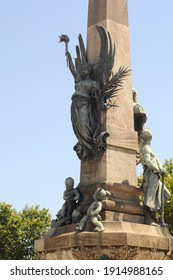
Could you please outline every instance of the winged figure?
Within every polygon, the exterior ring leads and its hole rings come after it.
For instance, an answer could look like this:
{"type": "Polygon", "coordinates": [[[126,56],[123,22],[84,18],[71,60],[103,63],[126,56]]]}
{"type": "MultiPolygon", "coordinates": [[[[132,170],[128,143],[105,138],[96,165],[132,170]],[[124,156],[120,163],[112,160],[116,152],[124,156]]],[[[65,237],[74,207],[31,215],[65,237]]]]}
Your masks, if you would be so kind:
{"type": "Polygon", "coordinates": [[[96,27],[100,37],[100,54],[97,62],[93,64],[89,63],[82,36],[80,33],[78,39],[79,43],[76,47],[76,56],[74,64],[72,58],[67,48],[65,53],[68,60],[69,68],[74,78],[75,86],[75,91],[72,96],[71,111],[71,118],[73,129],[78,141],[74,148],[80,160],[85,161],[94,161],[100,159],[106,149],[106,139],[109,135],[106,131],[102,131],[101,120],[101,112],[112,107],[116,107],[115,101],[114,104],[111,99],[117,96],[118,91],[122,88],[124,79],[128,75],[130,70],[121,66],[117,72],[113,75],[112,70],[115,58],[115,44],[112,43],[110,33],[105,30],[103,26],[96,25],[96,27]]]}

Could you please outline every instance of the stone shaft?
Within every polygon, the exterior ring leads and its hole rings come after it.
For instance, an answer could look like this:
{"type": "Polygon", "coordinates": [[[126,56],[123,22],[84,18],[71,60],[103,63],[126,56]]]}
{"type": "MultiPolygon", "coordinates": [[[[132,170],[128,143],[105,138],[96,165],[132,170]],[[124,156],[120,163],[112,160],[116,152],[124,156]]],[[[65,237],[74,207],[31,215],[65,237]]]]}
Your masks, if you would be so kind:
{"type": "MultiPolygon", "coordinates": [[[[132,96],[132,87],[131,76],[130,74],[124,82],[123,89],[119,91],[116,101],[117,107],[109,109],[102,117],[102,124],[105,129],[110,135],[107,139],[107,149],[100,161],[91,162],[81,162],[81,177],[80,179],[81,185],[87,185],[109,180],[119,183],[126,182],[132,185],[136,185],[136,154],[138,147],[137,135],[134,129],[134,122],[132,96]]],[[[102,25],[106,30],[110,32],[111,37],[116,46],[115,63],[113,70],[114,74],[121,66],[127,67],[131,70],[130,57],[130,46],[128,20],[128,9],[127,0],[89,0],[88,20],[87,49],[88,56],[91,63],[96,62],[98,59],[100,47],[100,41],[99,36],[96,30],[96,25],[102,25]]]]}

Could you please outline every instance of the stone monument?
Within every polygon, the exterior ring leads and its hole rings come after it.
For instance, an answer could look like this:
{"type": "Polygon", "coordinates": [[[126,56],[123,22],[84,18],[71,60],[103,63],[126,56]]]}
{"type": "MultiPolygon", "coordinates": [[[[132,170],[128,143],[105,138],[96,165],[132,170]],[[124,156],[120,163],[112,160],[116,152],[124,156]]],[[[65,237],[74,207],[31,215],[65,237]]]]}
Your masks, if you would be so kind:
{"type": "MultiPolygon", "coordinates": [[[[173,240],[166,227],[156,226],[144,224],[144,213],[140,198],[143,192],[141,188],[137,188],[136,159],[139,152],[138,133],[134,128],[134,117],[132,91],[132,85],[130,73],[131,66],[130,61],[130,51],[128,17],[128,0],[89,0],[88,19],[87,48],[84,47],[82,36],[79,34],[79,44],[76,49],[77,57],[74,64],[67,49],[66,54],[68,64],[75,81],[75,92],[72,97],[71,113],[73,129],[78,141],[74,148],[81,162],[80,181],[77,190],[79,194],[77,203],[73,203],[74,210],[68,220],[60,213],[60,219],[55,222],[43,240],[35,240],[35,251],[38,259],[64,259],[68,260],[117,259],[171,259],[171,252],[173,244],[173,240]],[[95,225],[98,225],[98,231],[96,231],[95,225]],[[105,195],[99,196],[99,192],[105,195]],[[82,87],[86,91],[81,91],[82,87]]],[[[68,44],[68,38],[63,35],[60,40],[68,44]]]]}

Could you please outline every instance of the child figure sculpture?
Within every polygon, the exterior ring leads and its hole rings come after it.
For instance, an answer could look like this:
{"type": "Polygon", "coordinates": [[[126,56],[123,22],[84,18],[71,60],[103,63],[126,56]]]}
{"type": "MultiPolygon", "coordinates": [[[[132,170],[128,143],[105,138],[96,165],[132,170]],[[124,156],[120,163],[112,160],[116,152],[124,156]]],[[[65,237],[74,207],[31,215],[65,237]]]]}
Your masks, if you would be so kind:
{"type": "Polygon", "coordinates": [[[69,177],[65,179],[65,182],[66,190],[64,191],[63,198],[65,201],[65,202],[62,207],[61,212],[61,217],[59,218],[65,218],[67,223],[70,223],[72,219],[72,213],[76,205],[76,203],[79,199],[79,193],[77,189],[78,188],[74,188],[74,182],[73,178],[69,177]]]}
{"type": "Polygon", "coordinates": [[[97,188],[97,189],[93,197],[94,198],[94,202],[90,205],[87,211],[87,213],[81,220],[78,227],[76,227],[77,232],[78,231],[82,231],[83,229],[83,228],[87,222],[90,222],[101,232],[105,230],[103,225],[101,222],[101,216],[98,214],[101,212],[102,208],[102,200],[105,200],[107,196],[111,195],[111,193],[110,192],[105,190],[102,188],[97,188]]]}

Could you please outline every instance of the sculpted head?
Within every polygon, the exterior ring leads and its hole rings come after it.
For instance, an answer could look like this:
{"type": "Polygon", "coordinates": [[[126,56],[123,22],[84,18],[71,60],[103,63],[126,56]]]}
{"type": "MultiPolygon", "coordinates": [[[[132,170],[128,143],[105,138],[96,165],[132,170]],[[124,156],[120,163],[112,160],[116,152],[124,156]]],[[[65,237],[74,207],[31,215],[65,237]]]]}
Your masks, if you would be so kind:
{"type": "Polygon", "coordinates": [[[87,76],[92,74],[93,70],[93,68],[92,64],[88,63],[84,64],[86,65],[82,65],[81,70],[81,76],[83,77],[87,77],[87,76]]]}
{"type": "Polygon", "coordinates": [[[152,133],[150,129],[146,128],[141,132],[140,137],[145,141],[147,141],[152,139],[152,133]]]}
{"type": "Polygon", "coordinates": [[[136,89],[132,88],[133,99],[133,103],[134,101],[136,103],[138,99],[138,93],[136,89]]]}
{"type": "Polygon", "coordinates": [[[94,199],[97,199],[101,201],[106,199],[106,196],[108,196],[112,194],[108,191],[107,191],[100,187],[99,189],[98,187],[94,195],[94,199]]]}
{"type": "Polygon", "coordinates": [[[74,179],[70,177],[68,177],[67,179],[66,177],[65,184],[67,190],[72,190],[74,186],[74,179]]]}

